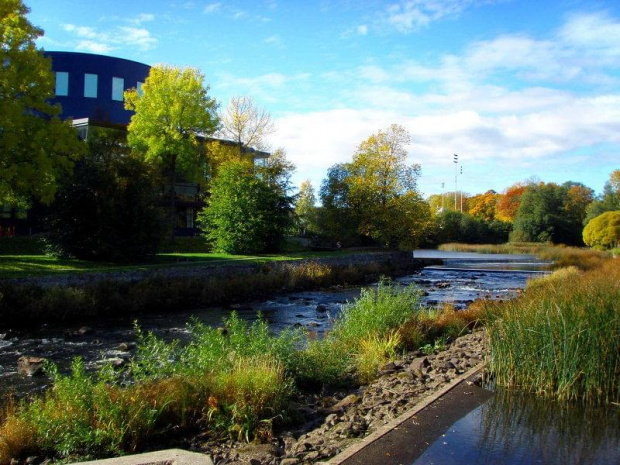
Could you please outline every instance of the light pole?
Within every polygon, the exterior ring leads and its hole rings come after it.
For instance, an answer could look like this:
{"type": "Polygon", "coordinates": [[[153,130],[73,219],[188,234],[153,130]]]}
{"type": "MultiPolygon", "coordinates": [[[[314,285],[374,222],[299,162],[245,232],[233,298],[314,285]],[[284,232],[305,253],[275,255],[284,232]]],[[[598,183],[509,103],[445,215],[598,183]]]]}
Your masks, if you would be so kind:
{"type": "Polygon", "coordinates": [[[458,154],[454,154],[453,157],[453,161],[455,164],[455,182],[454,203],[454,209],[456,212],[457,208],[457,201],[458,183],[457,179],[458,175],[458,154]]]}
{"type": "MultiPolygon", "coordinates": [[[[461,190],[460,194],[461,200],[461,214],[463,211],[463,196],[462,187],[461,190]]],[[[460,169],[460,173],[462,177],[463,172],[463,168],[461,163],[460,169]]]]}
{"type": "Polygon", "coordinates": [[[445,212],[445,183],[442,182],[441,186],[442,190],[442,212],[445,212]]]}

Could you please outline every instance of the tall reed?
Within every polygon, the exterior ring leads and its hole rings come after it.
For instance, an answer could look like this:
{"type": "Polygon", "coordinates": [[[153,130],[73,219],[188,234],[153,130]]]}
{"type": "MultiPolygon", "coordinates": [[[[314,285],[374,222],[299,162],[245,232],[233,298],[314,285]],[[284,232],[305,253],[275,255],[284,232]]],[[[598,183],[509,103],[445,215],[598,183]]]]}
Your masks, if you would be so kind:
{"type": "Polygon", "coordinates": [[[489,303],[492,319],[488,328],[491,352],[490,369],[496,376],[499,384],[565,400],[577,400],[595,404],[602,404],[620,401],[620,267],[616,260],[608,260],[599,268],[585,273],[567,272],[546,279],[529,286],[527,290],[520,298],[502,303],[489,303]]]}

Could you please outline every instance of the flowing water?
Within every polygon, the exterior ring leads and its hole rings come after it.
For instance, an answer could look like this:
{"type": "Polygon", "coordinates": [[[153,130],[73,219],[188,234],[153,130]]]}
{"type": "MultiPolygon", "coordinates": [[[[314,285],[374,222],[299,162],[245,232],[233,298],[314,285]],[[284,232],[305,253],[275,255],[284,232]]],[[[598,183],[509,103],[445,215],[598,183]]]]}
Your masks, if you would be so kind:
{"type": "MultiPolygon", "coordinates": [[[[35,330],[0,333],[0,396],[9,392],[21,394],[45,388],[50,381],[45,377],[28,377],[17,374],[17,360],[21,355],[43,357],[59,365],[61,371],[67,370],[73,357],[81,356],[87,367],[94,368],[105,360],[123,358],[132,355],[127,349],[135,340],[133,324],[137,319],[141,328],[168,340],[175,339],[183,340],[188,338],[187,324],[193,318],[206,324],[218,326],[234,309],[242,319],[254,321],[261,313],[275,332],[291,326],[303,326],[319,334],[329,328],[333,319],[345,303],[359,297],[360,287],[333,290],[301,292],[278,295],[269,300],[253,302],[226,308],[219,307],[117,318],[92,322],[78,322],[60,325],[44,325],[35,330]]],[[[478,262],[476,267],[485,269],[473,269],[471,262],[445,264],[447,268],[429,267],[418,273],[394,279],[398,283],[419,285],[426,292],[422,303],[432,306],[451,302],[459,309],[478,298],[499,299],[511,298],[522,289],[532,273],[513,270],[497,271],[496,262],[478,262]]],[[[530,260],[530,269],[534,266],[530,260]]]]}
{"type": "Polygon", "coordinates": [[[457,421],[416,460],[413,465],[459,465],[464,463],[479,465],[503,464],[508,465],[534,464],[557,465],[616,465],[620,463],[620,407],[614,406],[607,408],[588,408],[574,403],[566,404],[539,398],[532,395],[513,393],[499,390],[492,398],[457,421]]]}

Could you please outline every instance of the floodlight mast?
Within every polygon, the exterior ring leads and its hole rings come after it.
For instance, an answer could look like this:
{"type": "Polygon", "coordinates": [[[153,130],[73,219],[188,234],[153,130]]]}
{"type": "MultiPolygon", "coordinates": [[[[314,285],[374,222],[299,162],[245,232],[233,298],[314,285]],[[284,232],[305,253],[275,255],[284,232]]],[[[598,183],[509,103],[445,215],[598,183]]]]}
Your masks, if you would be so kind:
{"type": "Polygon", "coordinates": [[[456,212],[457,208],[457,201],[458,183],[457,179],[458,175],[458,154],[454,154],[453,157],[453,161],[455,164],[455,182],[454,203],[454,209],[456,212]]]}

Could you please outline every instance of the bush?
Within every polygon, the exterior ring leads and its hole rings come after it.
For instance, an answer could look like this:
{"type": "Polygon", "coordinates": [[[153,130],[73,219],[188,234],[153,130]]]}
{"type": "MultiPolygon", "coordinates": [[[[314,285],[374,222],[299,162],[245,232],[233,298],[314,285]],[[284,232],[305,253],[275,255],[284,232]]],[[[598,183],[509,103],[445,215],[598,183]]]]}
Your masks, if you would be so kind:
{"type": "Polygon", "coordinates": [[[591,220],[585,227],[583,231],[583,239],[586,244],[591,247],[599,247],[603,249],[610,249],[618,247],[620,243],[620,211],[610,211],[602,214],[591,220]]]}

